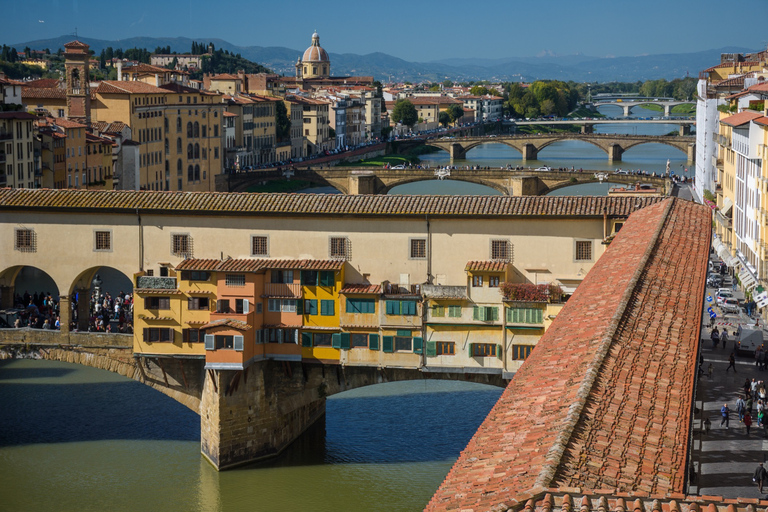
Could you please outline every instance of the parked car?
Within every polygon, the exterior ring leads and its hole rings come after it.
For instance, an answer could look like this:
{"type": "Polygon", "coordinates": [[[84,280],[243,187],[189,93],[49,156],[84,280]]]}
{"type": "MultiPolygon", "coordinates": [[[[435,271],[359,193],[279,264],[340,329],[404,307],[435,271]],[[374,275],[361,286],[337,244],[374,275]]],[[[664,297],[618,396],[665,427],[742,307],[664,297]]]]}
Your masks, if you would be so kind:
{"type": "Polygon", "coordinates": [[[726,291],[718,291],[717,295],[716,296],[716,303],[718,306],[722,306],[723,302],[727,299],[732,299],[734,294],[730,291],[724,290],[726,291]]]}
{"type": "Polygon", "coordinates": [[[552,171],[552,168],[548,166],[543,166],[536,168],[535,171],[540,171],[547,172],[552,171]]]}
{"type": "Polygon", "coordinates": [[[399,164],[401,165],[396,165],[389,168],[392,169],[400,169],[398,170],[406,169],[406,166],[403,164],[399,164]]]}
{"type": "Polygon", "coordinates": [[[738,300],[734,298],[726,298],[721,304],[721,308],[724,313],[739,313],[741,310],[740,305],[738,300]]]}

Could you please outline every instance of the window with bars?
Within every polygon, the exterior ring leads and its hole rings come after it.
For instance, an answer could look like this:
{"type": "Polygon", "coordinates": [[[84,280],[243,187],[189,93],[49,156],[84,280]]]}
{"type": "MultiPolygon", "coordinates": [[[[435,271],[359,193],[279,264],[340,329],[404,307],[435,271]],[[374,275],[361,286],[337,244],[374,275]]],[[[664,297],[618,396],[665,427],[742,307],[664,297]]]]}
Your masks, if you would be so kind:
{"type": "Polygon", "coordinates": [[[95,243],[94,247],[96,251],[112,251],[111,238],[111,231],[107,230],[102,231],[95,231],[95,243]]]}
{"type": "Polygon", "coordinates": [[[171,243],[171,251],[172,255],[187,258],[192,257],[192,240],[190,234],[172,234],[171,243]]]}
{"type": "Polygon", "coordinates": [[[491,240],[491,259],[498,261],[510,261],[510,255],[509,240],[491,240]]]}
{"type": "Polygon", "coordinates": [[[269,256],[268,245],[268,236],[257,236],[255,235],[251,237],[252,246],[251,256],[260,256],[267,257],[269,256]]]}
{"type": "Polygon", "coordinates": [[[329,257],[332,259],[338,259],[345,260],[349,259],[349,240],[345,237],[330,237],[329,242],[329,257]]]}
{"type": "Polygon", "coordinates": [[[226,274],[225,278],[225,282],[226,286],[235,287],[241,287],[245,286],[246,279],[244,274],[226,274]]]}
{"type": "Polygon", "coordinates": [[[425,259],[427,256],[426,242],[427,243],[426,239],[410,239],[410,259],[425,259]]]}
{"type": "Polygon", "coordinates": [[[576,252],[575,259],[578,261],[588,261],[592,260],[592,241],[576,241],[575,252],[576,252]]]}
{"type": "Polygon", "coordinates": [[[17,228],[15,232],[14,249],[23,252],[36,252],[36,235],[34,229],[25,229],[17,228]]]}

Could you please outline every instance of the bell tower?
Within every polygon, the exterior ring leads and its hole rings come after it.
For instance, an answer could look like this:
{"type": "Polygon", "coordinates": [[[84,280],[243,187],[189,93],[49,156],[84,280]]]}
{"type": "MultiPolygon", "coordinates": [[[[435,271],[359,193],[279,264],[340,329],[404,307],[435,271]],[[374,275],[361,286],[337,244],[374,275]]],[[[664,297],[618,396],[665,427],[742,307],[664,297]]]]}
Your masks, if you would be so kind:
{"type": "Polygon", "coordinates": [[[64,45],[65,49],[66,94],[67,102],[67,115],[69,119],[90,125],[91,103],[89,80],[89,45],[78,41],[73,41],[64,45]]]}

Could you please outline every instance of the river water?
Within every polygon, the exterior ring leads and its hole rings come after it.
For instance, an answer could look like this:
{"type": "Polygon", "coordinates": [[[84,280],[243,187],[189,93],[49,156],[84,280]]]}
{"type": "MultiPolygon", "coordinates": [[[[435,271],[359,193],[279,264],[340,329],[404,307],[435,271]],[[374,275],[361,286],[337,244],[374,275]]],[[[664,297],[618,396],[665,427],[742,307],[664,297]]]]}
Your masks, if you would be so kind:
{"type": "Polygon", "coordinates": [[[326,418],[274,460],[219,473],[200,456],[200,416],[155,390],[110,372],[67,363],[36,360],[0,361],[0,511],[47,511],[60,510],[161,511],[421,511],[503,390],[493,387],[449,381],[427,381],[381,384],[350,391],[328,398],[326,418]]]}

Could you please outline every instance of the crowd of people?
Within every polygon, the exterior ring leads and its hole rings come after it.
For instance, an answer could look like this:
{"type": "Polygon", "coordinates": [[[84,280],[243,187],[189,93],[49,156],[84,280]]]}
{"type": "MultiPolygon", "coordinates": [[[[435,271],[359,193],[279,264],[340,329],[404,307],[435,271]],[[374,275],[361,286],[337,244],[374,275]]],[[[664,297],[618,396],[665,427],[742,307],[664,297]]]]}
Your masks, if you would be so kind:
{"type": "MultiPolygon", "coordinates": [[[[133,333],[132,321],[133,317],[133,294],[121,291],[113,297],[109,292],[101,293],[94,292],[90,293],[88,312],[87,332],[121,333],[128,334],[133,333]]],[[[17,312],[12,327],[17,328],[24,328],[61,330],[61,315],[59,298],[54,298],[50,292],[29,294],[26,290],[23,294],[16,294],[14,298],[14,305],[17,312]]],[[[78,306],[82,294],[78,292],[70,296],[71,320],[69,327],[71,331],[79,331],[80,321],[80,310],[78,306]]]]}

